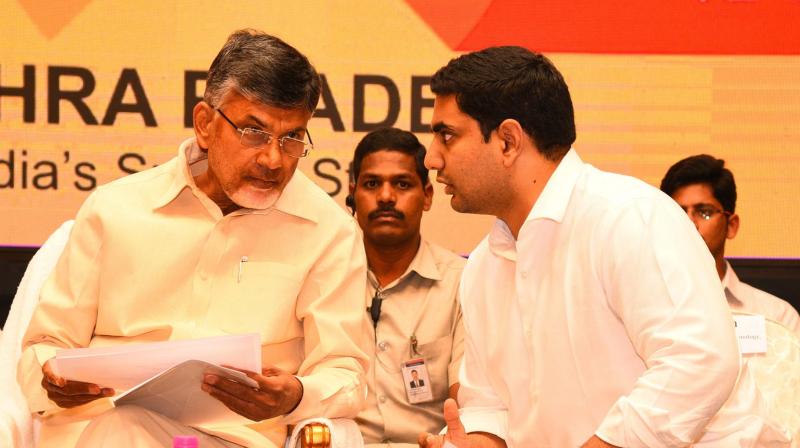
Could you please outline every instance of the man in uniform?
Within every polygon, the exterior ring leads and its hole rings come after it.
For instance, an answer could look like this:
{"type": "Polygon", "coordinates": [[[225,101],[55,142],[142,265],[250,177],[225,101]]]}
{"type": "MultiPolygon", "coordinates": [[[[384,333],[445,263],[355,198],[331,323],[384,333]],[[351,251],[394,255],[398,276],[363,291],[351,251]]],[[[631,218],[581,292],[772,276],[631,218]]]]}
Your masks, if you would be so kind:
{"type": "Polygon", "coordinates": [[[463,333],[457,289],[465,259],[422,238],[419,230],[423,212],[431,208],[433,190],[424,163],[425,149],[412,133],[396,129],[380,129],[365,136],[356,148],[352,165],[352,180],[348,201],[363,231],[368,265],[366,303],[369,323],[365,327],[372,362],[368,377],[368,394],[366,406],[357,419],[367,443],[415,444],[420,431],[438,431],[443,427],[442,404],[448,396],[455,397],[458,389],[457,376],[463,352],[463,333]],[[419,380],[417,388],[411,384],[419,380]]]}

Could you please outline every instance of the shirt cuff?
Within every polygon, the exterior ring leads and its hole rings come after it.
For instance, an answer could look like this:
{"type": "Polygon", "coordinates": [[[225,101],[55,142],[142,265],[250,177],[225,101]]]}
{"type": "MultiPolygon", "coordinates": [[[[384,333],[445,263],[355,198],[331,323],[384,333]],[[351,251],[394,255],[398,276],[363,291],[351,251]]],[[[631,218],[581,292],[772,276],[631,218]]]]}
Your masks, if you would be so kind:
{"type": "Polygon", "coordinates": [[[56,356],[56,352],[63,348],[55,346],[41,343],[31,346],[33,350],[40,367],[44,365],[47,361],[56,356]]]}
{"type": "Polygon", "coordinates": [[[364,400],[358,400],[357,394],[346,389],[359,390],[355,384],[351,389],[340,383],[340,379],[335,376],[320,374],[315,374],[303,377],[296,376],[303,386],[303,395],[299,403],[294,410],[282,417],[286,424],[294,424],[304,419],[316,417],[341,418],[354,418],[364,400]],[[325,415],[327,410],[331,410],[334,415],[325,415]],[[331,400],[335,400],[337,406],[331,406],[331,400]]]}
{"type": "Polygon", "coordinates": [[[507,440],[508,430],[508,421],[507,410],[503,409],[489,408],[465,408],[460,410],[460,419],[467,433],[482,432],[492,434],[504,440],[507,440]]]}
{"type": "Polygon", "coordinates": [[[50,401],[45,390],[41,385],[43,377],[42,369],[42,365],[55,354],[57,347],[42,345],[37,345],[28,348],[22,352],[19,363],[17,367],[17,381],[26,400],[28,406],[31,412],[54,411],[61,409],[54,402],[50,401]]]}
{"type": "Polygon", "coordinates": [[[683,429],[671,419],[668,410],[633,403],[630,398],[624,396],[618,399],[609,411],[594,434],[608,444],[633,448],[669,448],[689,446],[691,442],[680,439],[670,432],[683,429]]]}

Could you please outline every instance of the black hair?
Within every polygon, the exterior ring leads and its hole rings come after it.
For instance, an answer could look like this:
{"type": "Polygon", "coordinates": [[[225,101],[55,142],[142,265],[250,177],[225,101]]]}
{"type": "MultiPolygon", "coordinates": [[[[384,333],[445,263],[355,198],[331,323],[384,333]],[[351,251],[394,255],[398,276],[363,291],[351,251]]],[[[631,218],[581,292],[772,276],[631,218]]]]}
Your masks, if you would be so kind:
{"type": "Polygon", "coordinates": [[[410,155],[415,159],[416,167],[416,172],[420,179],[423,186],[427,185],[429,181],[429,173],[424,164],[424,159],[426,154],[426,150],[413,133],[395,128],[382,128],[366,134],[358,144],[355,149],[350,171],[350,179],[351,183],[356,183],[360,172],[363,159],[370,154],[382,150],[388,150],[401,152],[410,155]]]}
{"type": "Polygon", "coordinates": [[[320,77],[307,58],[296,49],[280,39],[257,30],[245,29],[231,34],[209,68],[204,97],[204,101],[213,107],[218,107],[223,95],[233,88],[249,99],[270,106],[286,109],[294,109],[303,108],[311,112],[317,107],[321,90],[320,77]]]}
{"type": "Polygon", "coordinates": [[[549,160],[558,161],[566,154],[576,138],[573,104],[564,78],[548,58],[518,46],[500,46],[466,54],[452,60],[433,75],[431,82],[431,89],[435,95],[454,95],[460,110],[478,122],[485,141],[489,140],[491,133],[506,119],[515,119],[533,140],[541,154],[549,160]]]}
{"type": "Polygon", "coordinates": [[[661,182],[660,189],[670,197],[679,189],[686,186],[696,184],[706,184],[710,186],[714,196],[727,212],[734,213],[735,209],[737,196],[735,180],[732,172],[724,166],[725,162],[710,155],[703,154],[689,157],[681,160],[670,167],[661,182]]]}

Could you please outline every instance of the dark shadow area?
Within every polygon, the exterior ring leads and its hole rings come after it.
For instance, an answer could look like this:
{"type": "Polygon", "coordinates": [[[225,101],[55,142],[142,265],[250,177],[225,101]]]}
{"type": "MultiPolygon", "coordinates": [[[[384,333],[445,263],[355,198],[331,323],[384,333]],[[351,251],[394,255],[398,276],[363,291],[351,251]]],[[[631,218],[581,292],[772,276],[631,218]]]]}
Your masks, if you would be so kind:
{"type": "Polygon", "coordinates": [[[22,278],[28,263],[35,253],[38,248],[34,247],[0,247],[0,323],[4,326],[13,299],[19,283],[22,278]]]}
{"type": "MultiPolygon", "coordinates": [[[[748,258],[733,258],[728,259],[741,280],[755,287],[771,293],[791,303],[796,309],[800,309],[800,259],[770,259],[748,258]]],[[[30,260],[38,248],[20,247],[0,247],[0,323],[4,324],[18,285],[30,260]]]]}
{"type": "Polygon", "coordinates": [[[729,261],[740,280],[757,288],[768,292],[791,303],[796,309],[800,310],[800,259],[770,259],[748,258],[730,258],[729,261]]]}

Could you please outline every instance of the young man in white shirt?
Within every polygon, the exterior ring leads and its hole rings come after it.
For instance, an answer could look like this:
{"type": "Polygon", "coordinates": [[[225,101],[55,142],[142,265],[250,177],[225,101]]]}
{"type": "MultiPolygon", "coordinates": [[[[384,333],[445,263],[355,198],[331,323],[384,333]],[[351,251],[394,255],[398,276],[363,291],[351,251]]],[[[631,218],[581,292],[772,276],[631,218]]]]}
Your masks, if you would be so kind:
{"type": "Polygon", "coordinates": [[[576,137],[572,102],[564,78],[547,58],[519,47],[496,47],[457,57],[433,76],[431,87],[436,96],[431,124],[435,135],[426,158],[426,167],[436,170],[455,211],[497,216],[493,229],[472,253],[462,276],[460,293],[465,331],[465,357],[460,376],[460,419],[453,401],[445,403],[446,437],[422,434],[419,441],[423,447],[440,447],[447,441],[458,447],[677,447],[691,445],[730,394],[737,377],[739,357],[730,314],[707,250],[680,208],[663,193],[639,180],[601,171],[583,162],[571,146],[576,137]]]}
{"type": "Polygon", "coordinates": [[[733,173],[725,167],[724,160],[703,154],[685,158],[670,167],[661,182],[660,189],[673,198],[689,216],[714,257],[716,269],[725,291],[729,306],[733,310],[762,315],[783,325],[800,335],[800,316],[791,304],[773,295],[741,282],[724,257],[726,240],[735,238],[739,230],[740,218],[735,212],[737,193],[733,173]]]}

